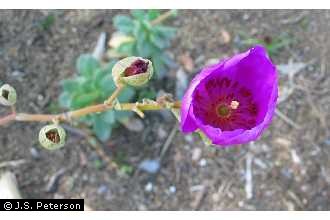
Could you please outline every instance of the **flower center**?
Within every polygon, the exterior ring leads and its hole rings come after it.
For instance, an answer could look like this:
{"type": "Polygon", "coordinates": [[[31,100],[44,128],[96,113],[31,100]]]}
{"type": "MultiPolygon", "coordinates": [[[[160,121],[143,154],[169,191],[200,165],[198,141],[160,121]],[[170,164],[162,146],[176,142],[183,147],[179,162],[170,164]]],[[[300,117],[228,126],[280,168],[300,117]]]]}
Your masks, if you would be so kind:
{"type": "Polygon", "coordinates": [[[138,74],[147,72],[148,68],[148,66],[149,62],[146,62],[140,59],[134,61],[130,66],[125,69],[124,73],[125,77],[132,76],[132,75],[136,75],[138,74]]]}
{"type": "Polygon", "coordinates": [[[219,128],[223,131],[231,131],[237,129],[250,129],[256,125],[259,114],[259,107],[254,100],[254,94],[247,88],[236,81],[225,77],[213,77],[215,78],[206,79],[207,81],[198,88],[196,90],[193,95],[193,111],[196,117],[200,119],[203,124],[209,125],[215,128],[219,128]]]}
{"type": "Polygon", "coordinates": [[[237,109],[239,105],[239,102],[237,101],[231,101],[230,105],[224,104],[222,104],[218,105],[216,110],[219,117],[226,118],[230,117],[232,111],[237,109]]]}
{"type": "Polygon", "coordinates": [[[217,108],[217,109],[218,116],[225,118],[230,116],[230,112],[231,112],[230,108],[226,105],[224,104],[220,104],[217,108]]]}

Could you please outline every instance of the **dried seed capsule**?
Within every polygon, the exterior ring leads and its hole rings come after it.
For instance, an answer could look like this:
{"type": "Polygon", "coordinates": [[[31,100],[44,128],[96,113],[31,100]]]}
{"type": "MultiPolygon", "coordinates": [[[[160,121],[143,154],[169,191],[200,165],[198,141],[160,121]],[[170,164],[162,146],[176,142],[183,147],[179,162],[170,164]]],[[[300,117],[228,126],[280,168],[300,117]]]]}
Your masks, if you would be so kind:
{"type": "Polygon", "coordinates": [[[115,82],[117,86],[121,84],[126,84],[137,87],[146,84],[151,78],[153,74],[153,68],[152,63],[150,60],[144,59],[140,57],[127,57],[117,62],[114,66],[112,70],[112,74],[115,82]]]}
{"type": "Polygon", "coordinates": [[[11,106],[15,104],[17,99],[17,95],[16,91],[13,87],[8,84],[4,84],[0,89],[0,103],[3,105],[7,106],[11,106]]]}
{"type": "Polygon", "coordinates": [[[45,148],[49,150],[55,150],[60,148],[64,146],[65,143],[66,133],[65,131],[61,126],[54,124],[45,126],[40,130],[39,135],[39,141],[41,145],[45,148]]]}

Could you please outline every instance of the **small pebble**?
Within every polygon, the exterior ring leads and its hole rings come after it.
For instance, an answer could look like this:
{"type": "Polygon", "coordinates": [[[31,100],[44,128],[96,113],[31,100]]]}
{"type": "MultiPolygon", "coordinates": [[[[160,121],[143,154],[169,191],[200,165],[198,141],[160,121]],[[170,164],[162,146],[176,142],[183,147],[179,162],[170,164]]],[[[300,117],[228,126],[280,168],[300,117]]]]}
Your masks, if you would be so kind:
{"type": "Polygon", "coordinates": [[[249,14],[244,14],[243,16],[243,20],[245,20],[245,21],[249,19],[250,18],[249,14]]]}
{"type": "Polygon", "coordinates": [[[193,161],[197,161],[201,158],[202,154],[202,150],[199,148],[195,148],[192,153],[192,159],[193,161]]]}
{"type": "Polygon", "coordinates": [[[38,101],[43,101],[44,98],[40,93],[37,97],[38,101]]]}
{"type": "Polygon", "coordinates": [[[159,127],[157,131],[158,138],[161,139],[165,139],[163,138],[167,137],[167,133],[164,129],[163,127],[159,127]]]}
{"type": "Polygon", "coordinates": [[[207,164],[207,163],[206,159],[202,158],[199,162],[199,164],[201,167],[205,167],[207,164]]]}
{"type": "Polygon", "coordinates": [[[176,187],[174,186],[170,186],[169,188],[169,192],[172,194],[176,193],[176,187]]]}
{"type": "Polygon", "coordinates": [[[24,76],[25,74],[26,73],[16,70],[12,72],[12,76],[14,77],[18,77],[16,78],[24,76]]]}
{"type": "Polygon", "coordinates": [[[228,191],[227,194],[227,196],[231,199],[235,198],[234,197],[234,194],[232,192],[228,191]]]}
{"type": "Polygon", "coordinates": [[[35,159],[40,159],[40,154],[38,150],[36,148],[32,147],[31,149],[30,147],[30,153],[34,160],[35,159]]]}
{"type": "Polygon", "coordinates": [[[185,135],[184,137],[185,141],[187,141],[189,143],[193,143],[193,136],[191,135],[185,135]]]}
{"type": "Polygon", "coordinates": [[[139,164],[139,169],[143,170],[149,173],[154,173],[158,172],[158,171],[160,168],[160,161],[157,159],[153,160],[147,159],[143,161],[139,164]]]}
{"type": "Polygon", "coordinates": [[[239,201],[238,204],[239,207],[243,207],[244,205],[244,201],[239,201]]]}
{"type": "Polygon", "coordinates": [[[153,189],[153,183],[149,182],[145,185],[145,191],[147,192],[151,192],[153,189]]]}
{"type": "Polygon", "coordinates": [[[140,132],[144,129],[144,125],[141,119],[137,118],[132,118],[126,121],[123,121],[123,125],[129,130],[135,132],[140,132]]]}
{"type": "Polygon", "coordinates": [[[106,193],[108,191],[108,187],[107,186],[103,184],[103,185],[100,186],[97,190],[97,194],[101,195],[106,193]]]}

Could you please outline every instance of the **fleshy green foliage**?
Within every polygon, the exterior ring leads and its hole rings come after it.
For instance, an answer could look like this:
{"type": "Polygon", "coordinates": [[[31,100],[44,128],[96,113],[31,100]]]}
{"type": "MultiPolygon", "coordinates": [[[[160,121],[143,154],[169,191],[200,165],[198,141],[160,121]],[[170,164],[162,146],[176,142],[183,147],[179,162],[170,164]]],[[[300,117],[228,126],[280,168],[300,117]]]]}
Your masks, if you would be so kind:
{"type": "Polygon", "coordinates": [[[280,35],[275,37],[267,36],[265,36],[261,38],[251,38],[244,34],[240,34],[243,38],[242,44],[245,45],[252,46],[250,45],[260,44],[266,47],[267,50],[270,56],[271,57],[272,57],[278,54],[278,52],[288,46],[295,41],[288,35],[284,33],[280,35]]]}
{"type": "Polygon", "coordinates": [[[51,14],[47,16],[41,20],[39,26],[42,30],[47,31],[55,22],[55,16],[52,14],[51,14]]]}
{"type": "MultiPolygon", "coordinates": [[[[175,28],[159,24],[153,26],[151,23],[154,19],[158,18],[161,14],[159,10],[131,10],[131,16],[121,15],[115,16],[113,20],[114,25],[117,31],[124,35],[133,38],[130,41],[121,43],[117,48],[114,48],[115,52],[121,56],[139,56],[150,59],[153,63],[155,70],[156,76],[163,76],[174,63],[173,61],[165,51],[171,45],[171,41],[175,36],[176,32],[175,28]]],[[[172,10],[174,16],[176,11],[172,10]]]]}
{"type": "MultiPolygon", "coordinates": [[[[95,104],[101,103],[107,99],[112,94],[116,87],[112,78],[111,72],[114,62],[111,62],[104,66],[101,66],[99,62],[89,54],[83,54],[78,59],[76,65],[77,73],[73,78],[64,80],[62,82],[63,91],[59,98],[59,103],[62,107],[73,110],[95,104]]],[[[116,126],[117,122],[129,116],[132,113],[119,111],[110,110],[105,112],[97,114],[92,114],[81,118],[82,121],[91,126],[96,135],[100,140],[105,141],[110,137],[112,129],[116,126]]],[[[134,88],[126,87],[121,93],[118,98],[119,102],[129,102],[135,94],[134,88]]]]}
{"type": "Polygon", "coordinates": [[[142,99],[149,99],[153,100],[156,99],[157,95],[156,91],[152,88],[144,88],[142,89],[137,91],[138,95],[138,96],[137,100],[141,102],[144,100],[142,99]]]}

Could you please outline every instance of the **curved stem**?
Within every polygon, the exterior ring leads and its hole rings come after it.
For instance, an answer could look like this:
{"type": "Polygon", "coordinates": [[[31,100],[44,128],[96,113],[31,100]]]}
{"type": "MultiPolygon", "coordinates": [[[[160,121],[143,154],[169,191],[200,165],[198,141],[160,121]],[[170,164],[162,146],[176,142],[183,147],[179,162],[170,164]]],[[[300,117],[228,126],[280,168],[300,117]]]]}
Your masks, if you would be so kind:
{"type": "Polygon", "coordinates": [[[108,106],[113,104],[113,102],[118,96],[123,89],[124,87],[124,85],[118,85],[118,87],[116,87],[116,89],[110,97],[104,102],[106,106],[107,104],[108,106]]]}
{"type": "Polygon", "coordinates": [[[0,126],[8,123],[12,121],[40,121],[38,122],[44,121],[42,122],[51,121],[71,121],[71,119],[76,118],[82,117],[82,116],[93,113],[106,111],[108,109],[112,108],[113,103],[123,89],[125,85],[119,85],[110,97],[102,104],[101,104],[90,106],[73,111],[66,112],[61,114],[36,114],[16,113],[15,107],[12,107],[12,114],[9,115],[2,118],[0,118],[0,126]]]}

